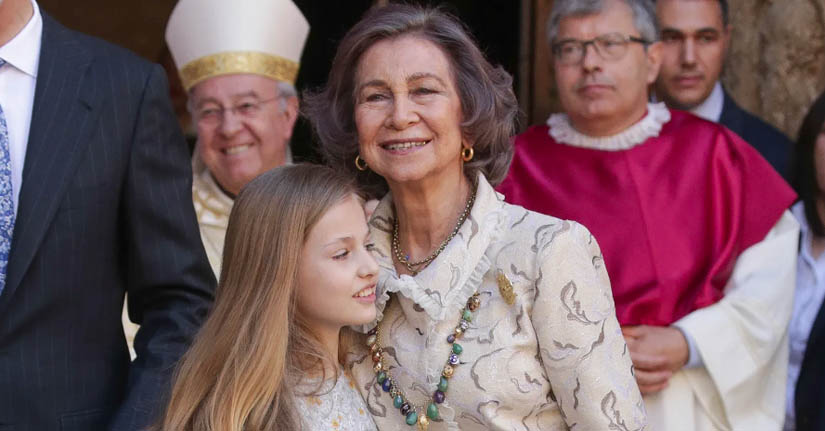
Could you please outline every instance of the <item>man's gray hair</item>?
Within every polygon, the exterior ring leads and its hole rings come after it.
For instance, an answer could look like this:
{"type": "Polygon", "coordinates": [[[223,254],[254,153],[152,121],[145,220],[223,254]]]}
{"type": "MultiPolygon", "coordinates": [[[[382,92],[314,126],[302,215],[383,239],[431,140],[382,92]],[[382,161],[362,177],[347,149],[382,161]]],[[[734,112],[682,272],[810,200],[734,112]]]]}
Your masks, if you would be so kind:
{"type": "MultiPolygon", "coordinates": [[[[556,41],[559,25],[562,19],[573,16],[585,16],[601,13],[605,6],[605,0],[555,0],[546,28],[548,41],[551,45],[556,41]]],[[[642,38],[649,42],[658,41],[658,25],[656,19],[654,4],[652,0],[621,0],[631,8],[635,26],[642,38]]]]}
{"type": "Polygon", "coordinates": [[[277,81],[277,85],[279,101],[279,107],[281,112],[286,112],[288,105],[288,99],[292,97],[299,97],[296,89],[291,83],[283,81],[277,81]]]}

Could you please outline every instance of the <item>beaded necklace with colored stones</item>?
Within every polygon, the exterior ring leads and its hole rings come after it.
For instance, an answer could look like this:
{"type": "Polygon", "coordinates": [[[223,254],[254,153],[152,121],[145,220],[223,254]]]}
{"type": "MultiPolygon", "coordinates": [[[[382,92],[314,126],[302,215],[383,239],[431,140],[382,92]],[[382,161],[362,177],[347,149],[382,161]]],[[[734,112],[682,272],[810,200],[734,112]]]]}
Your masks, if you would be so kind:
{"type": "Polygon", "coordinates": [[[451,346],[450,353],[441,374],[439,382],[425,409],[411,402],[395,379],[391,375],[384,356],[385,350],[380,341],[381,336],[380,321],[377,326],[368,333],[367,343],[374,365],[377,380],[384,392],[388,392],[393,400],[394,407],[398,408],[407,425],[411,426],[418,425],[419,430],[424,431],[428,428],[430,421],[439,419],[438,404],[445,402],[449,381],[454,373],[455,368],[460,362],[459,357],[463,351],[463,347],[456,342],[464,334],[473,318],[473,314],[481,305],[479,293],[474,293],[468,300],[466,306],[462,309],[459,323],[451,334],[447,336],[446,340],[451,346]]]}

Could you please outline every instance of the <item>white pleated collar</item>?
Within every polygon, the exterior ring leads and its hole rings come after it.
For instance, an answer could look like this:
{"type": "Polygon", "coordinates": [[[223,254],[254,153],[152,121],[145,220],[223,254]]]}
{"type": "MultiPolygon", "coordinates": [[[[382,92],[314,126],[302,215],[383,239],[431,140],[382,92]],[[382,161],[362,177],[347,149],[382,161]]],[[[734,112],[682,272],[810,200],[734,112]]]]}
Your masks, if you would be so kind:
{"type": "Polygon", "coordinates": [[[593,137],[577,131],[572,125],[567,114],[561,113],[552,114],[547,120],[547,124],[550,128],[548,132],[553,139],[560,143],[572,146],[607,151],[618,151],[630,149],[644,142],[649,138],[658,136],[661,129],[671,118],[670,112],[664,103],[649,103],[647,113],[644,118],[620,133],[605,137],[593,137]]]}
{"type": "Polygon", "coordinates": [[[373,254],[380,268],[376,294],[377,321],[355,328],[362,332],[372,329],[383,316],[383,312],[391,293],[398,293],[415,302],[433,321],[441,321],[460,312],[471,295],[477,291],[493,262],[487,254],[490,245],[505,237],[509,220],[502,195],[496,192],[483,175],[479,172],[475,201],[468,218],[437,258],[414,277],[406,274],[399,275],[394,266],[391,242],[395,214],[392,194],[388,193],[381,201],[373,214],[369,224],[374,245],[373,254]]]}

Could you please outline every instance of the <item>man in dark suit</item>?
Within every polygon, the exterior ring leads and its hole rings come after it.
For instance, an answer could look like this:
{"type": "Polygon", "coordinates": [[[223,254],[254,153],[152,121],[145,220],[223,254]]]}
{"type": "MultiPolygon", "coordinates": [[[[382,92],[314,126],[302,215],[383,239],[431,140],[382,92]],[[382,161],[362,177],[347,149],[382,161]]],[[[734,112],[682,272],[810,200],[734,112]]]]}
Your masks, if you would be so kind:
{"type": "Polygon", "coordinates": [[[723,88],[719,80],[723,67],[731,30],[728,20],[728,0],[656,0],[656,8],[663,48],[662,63],[655,86],[656,97],[665,102],[670,108],[690,111],[703,118],[720,123],[736,133],[758,150],[765,159],[787,180],[792,146],[788,138],[769,124],[740,108],[723,88]]]}
{"type": "Polygon", "coordinates": [[[191,176],[188,153],[170,106],[163,70],[107,43],[70,31],[39,10],[34,0],[1,0],[0,5],[0,273],[0,329],[0,430],[51,431],[64,430],[139,430],[151,423],[160,407],[173,367],[205,316],[213,299],[214,279],[201,244],[191,200],[191,176]],[[131,319],[142,325],[135,342],[137,358],[131,365],[120,320],[124,294],[128,292],[131,319]]]}

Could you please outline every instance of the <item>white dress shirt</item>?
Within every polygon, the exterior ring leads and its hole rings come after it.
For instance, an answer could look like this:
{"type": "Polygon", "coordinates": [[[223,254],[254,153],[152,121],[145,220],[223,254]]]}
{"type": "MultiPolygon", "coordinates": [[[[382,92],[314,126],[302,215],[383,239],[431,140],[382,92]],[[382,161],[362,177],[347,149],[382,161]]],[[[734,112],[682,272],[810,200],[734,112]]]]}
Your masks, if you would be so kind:
{"type": "Polygon", "coordinates": [[[717,81],[710,95],[701,103],[689,111],[692,113],[704,119],[718,123],[722,114],[724,103],[724,92],[721,84],[717,81]]]}
{"type": "Polygon", "coordinates": [[[33,14],[26,26],[12,39],[0,48],[0,57],[7,63],[0,68],[0,102],[7,124],[9,138],[14,207],[17,212],[25,158],[31,121],[42,36],[42,18],[37,3],[32,0],[33,14]]]}
{"type": "Polygon", "coordinates": [[[811,244],[812,234],[804,213],[804,205],[801,201],[791,208],[800,225],[801,236],[797,266],[797,278],[794,299],[793,313],[789,327],[789,335],[790,349],[786,395],[786,413],[784,431],[795,431],[795,411],[794,406],[795,390],[811,329],[825,298],[825,253],[815,258],[811,255],[811,244]]]}

